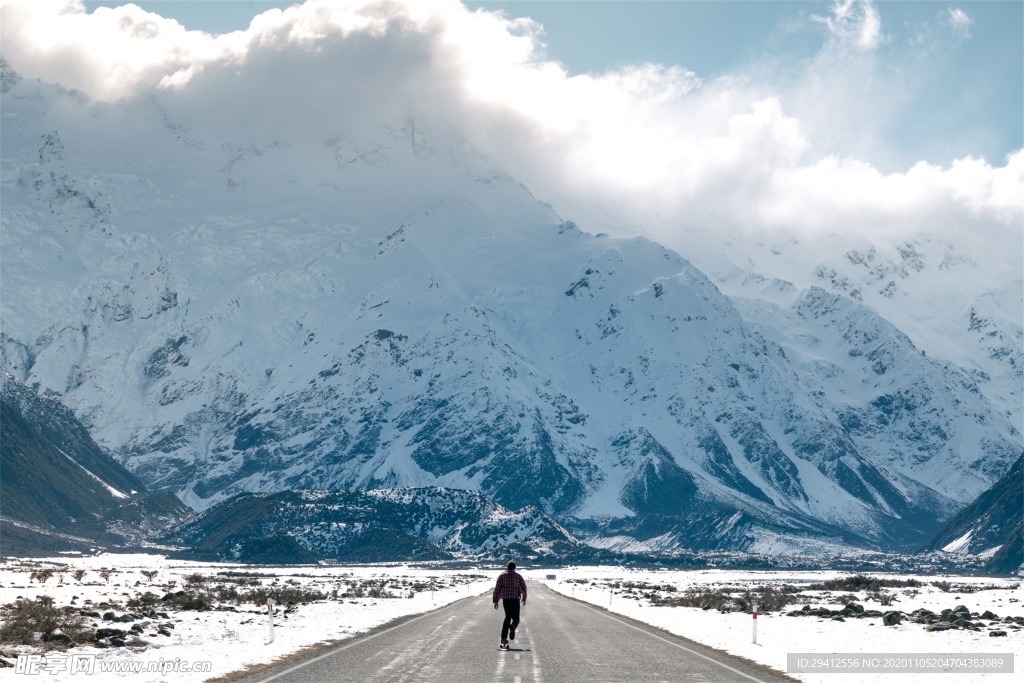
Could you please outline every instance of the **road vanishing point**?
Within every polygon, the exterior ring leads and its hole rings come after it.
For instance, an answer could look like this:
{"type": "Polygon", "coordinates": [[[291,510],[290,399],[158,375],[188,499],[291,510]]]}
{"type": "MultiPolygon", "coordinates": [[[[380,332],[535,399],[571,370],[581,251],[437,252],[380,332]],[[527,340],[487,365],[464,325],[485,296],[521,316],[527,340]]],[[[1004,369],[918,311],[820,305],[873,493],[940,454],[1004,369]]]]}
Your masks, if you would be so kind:
{"type": "Polygon", "coordinates": [[[794,679],[588,604],[561,595],[531,581],[516,638],[507,652],[498,649],[503,611],[493,609],[489,594],[467,598],[435,611],[401,619],[308,656],[281,664],[243,679],[243,683],[317,683],[338,682],[371,683],[423,682],[446,683],[705,682],[774,682],[794,679]]]}

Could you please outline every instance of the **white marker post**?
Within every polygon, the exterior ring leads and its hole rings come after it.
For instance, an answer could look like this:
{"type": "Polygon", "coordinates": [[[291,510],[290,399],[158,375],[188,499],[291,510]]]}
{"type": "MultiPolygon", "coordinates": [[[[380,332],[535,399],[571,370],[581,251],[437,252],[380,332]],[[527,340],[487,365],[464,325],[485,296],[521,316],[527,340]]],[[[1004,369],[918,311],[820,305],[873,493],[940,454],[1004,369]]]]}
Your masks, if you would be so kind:
{"type": "Polygon", "coordinates": [[[267,621],[268,627],[268,637],[267,644],[274,642],[273,610],[274,602],[271,598],[268,598],[266,603],[267,607],[267,613],[268,617],[267,621]]]}
{"type": "Polygon", "coordinates": [[[753,630],[753,644],[757,644],[757,604],[756,602],[752,604],[753,630]]]}

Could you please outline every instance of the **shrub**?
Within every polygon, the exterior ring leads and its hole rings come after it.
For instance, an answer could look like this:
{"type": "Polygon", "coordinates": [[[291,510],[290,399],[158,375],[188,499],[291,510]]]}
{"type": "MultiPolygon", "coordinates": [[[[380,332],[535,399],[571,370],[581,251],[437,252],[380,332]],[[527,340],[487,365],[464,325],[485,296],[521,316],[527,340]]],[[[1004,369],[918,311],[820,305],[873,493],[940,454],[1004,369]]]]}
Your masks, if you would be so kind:
{"type": "Polygon", "coordinates": [[[54,575],[54,569],[41,569],[31,572],[30,577],[30,581],[34,580],[44,584],[54,575]]]}
{"type": "Polygon", "coordinates": [[[809,590],[836,590],[857,592],[862,591],[877,592],[884,587],[919,587],[923,585],[921,581],[914,579],[901,579],[877,577],[873,577],[857,574],[810,585],[804,589],[809,590]]]}
{"type": "Polygon", "coordinates": [[[53,599],[47,596],[40,596],[33,600],[20,598],[14,603],[8,604],[0,608],[0,613],[3,617],[3,623],[0,627],[0,642],[27,644],[34,644],[34,633],[42,633],[45,641],[58,630],[74,639],[82,634],[84,619],[73,607],[61,608],[56,606],[53,599]]]}

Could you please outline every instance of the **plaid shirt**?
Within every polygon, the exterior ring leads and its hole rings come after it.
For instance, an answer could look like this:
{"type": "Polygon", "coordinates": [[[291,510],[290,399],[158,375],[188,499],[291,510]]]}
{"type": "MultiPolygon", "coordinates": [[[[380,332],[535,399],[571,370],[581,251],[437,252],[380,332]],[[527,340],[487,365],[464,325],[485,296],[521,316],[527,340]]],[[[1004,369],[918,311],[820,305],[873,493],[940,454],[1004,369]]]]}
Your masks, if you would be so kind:
{"type": "Polygon", "coordinates": [[[527,595],[527,590],[525,582],[521,575],[517,574],[514,570],[509,570],[499,575],[493,594],[492,599],[495,604],[504,599],[519,599],[520,595],[525,602],[527,595]]]}

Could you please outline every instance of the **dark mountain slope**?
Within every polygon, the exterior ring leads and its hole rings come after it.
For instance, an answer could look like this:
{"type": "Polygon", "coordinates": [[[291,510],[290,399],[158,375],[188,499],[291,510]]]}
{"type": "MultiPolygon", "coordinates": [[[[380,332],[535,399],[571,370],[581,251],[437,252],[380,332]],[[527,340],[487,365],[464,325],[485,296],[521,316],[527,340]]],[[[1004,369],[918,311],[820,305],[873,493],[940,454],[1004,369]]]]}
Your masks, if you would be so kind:
{"type": "Polygon", "coordinates": [[[999,547],[988,565],[995,571],[1010,573],[1020,569],[1024,562],[1021,539],[1024,526],[1024,454],[1013,465],[1007,474],[960,512],[925,546],[924,551],[944,550],[977,554],[999,547]]]}

